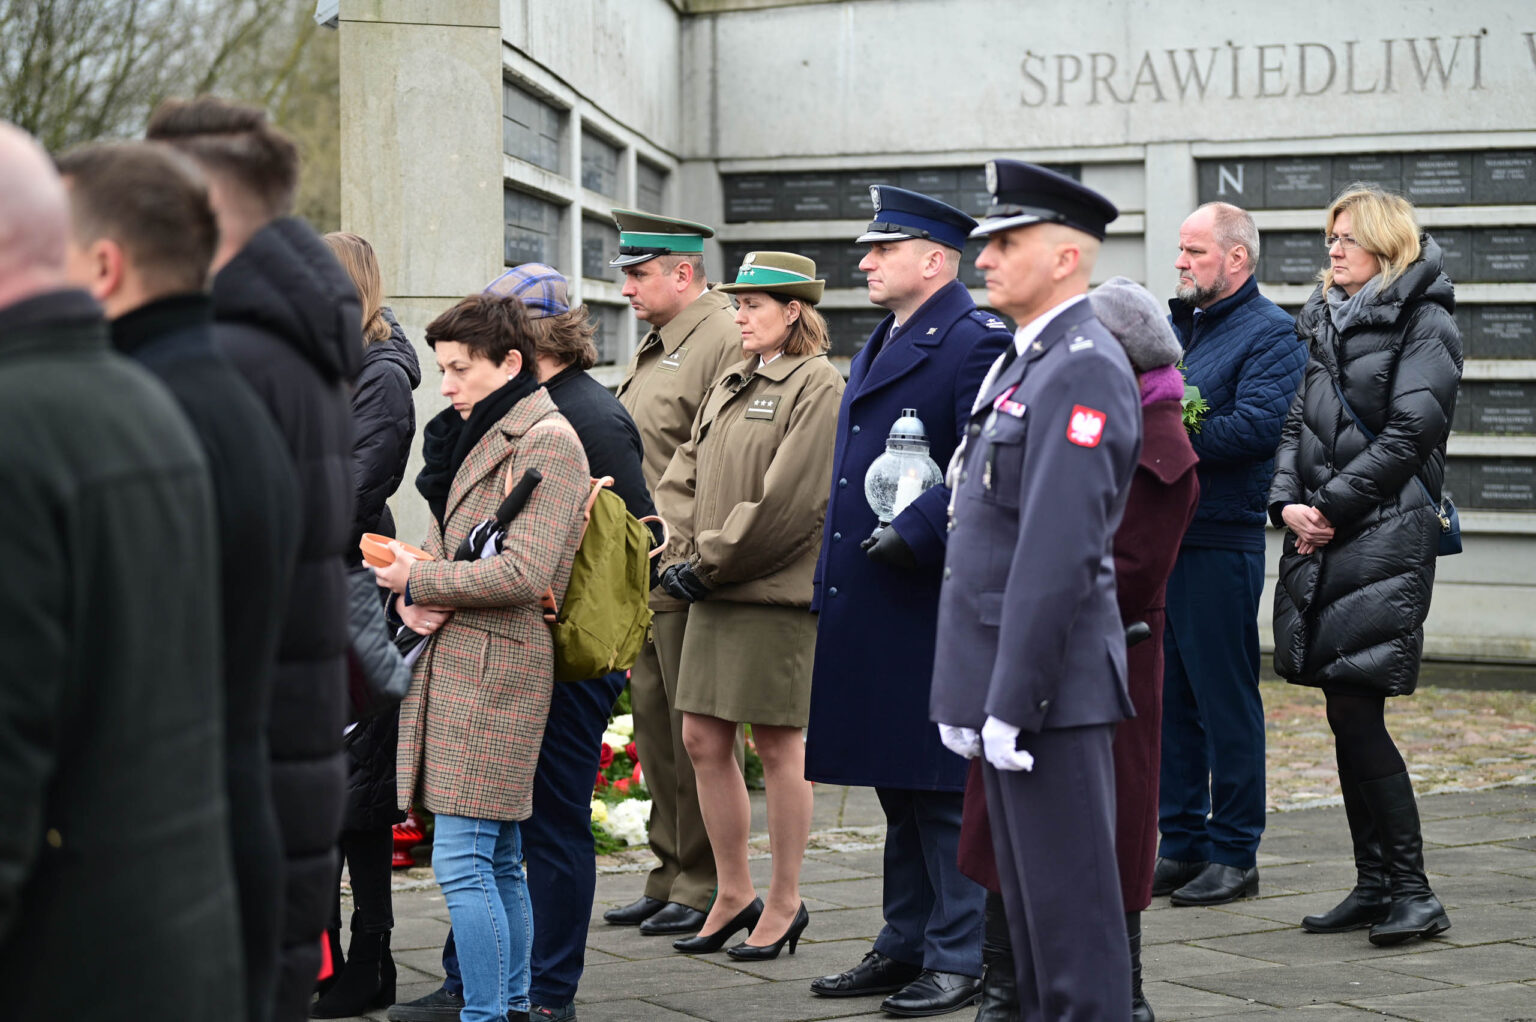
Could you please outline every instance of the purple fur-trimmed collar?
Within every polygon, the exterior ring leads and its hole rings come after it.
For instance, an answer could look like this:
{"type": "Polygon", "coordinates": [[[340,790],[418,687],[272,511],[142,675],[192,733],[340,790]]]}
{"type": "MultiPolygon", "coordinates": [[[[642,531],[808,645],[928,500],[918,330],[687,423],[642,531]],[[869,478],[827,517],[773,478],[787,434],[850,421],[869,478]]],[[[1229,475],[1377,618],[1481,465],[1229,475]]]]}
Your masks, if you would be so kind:
{"type": "Polygon", "coordinates": [[[1140,381],[1141,404],[1145,406],[1157,401],[1182,399],[1185,385],[1182,374],[1176,366],[1168,365],[1142,373],[1140,381]]]}

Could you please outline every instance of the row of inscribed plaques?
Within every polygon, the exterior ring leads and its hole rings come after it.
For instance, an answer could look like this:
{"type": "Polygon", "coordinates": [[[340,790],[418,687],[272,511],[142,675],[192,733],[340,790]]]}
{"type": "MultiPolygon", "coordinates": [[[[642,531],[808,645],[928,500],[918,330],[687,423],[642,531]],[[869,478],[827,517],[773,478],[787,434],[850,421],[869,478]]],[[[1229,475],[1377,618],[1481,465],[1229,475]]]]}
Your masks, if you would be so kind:
{"type": "Polygon", "coordinates": [[[1322,213],[1336,195],[1355,182],[1371,183],[1400,194],[1421,206],[1527,204],[1536,202],[1536,150],[1474,152],[1402,153],[1329,156],[1206,159],[1198,162],[1199,201],[1226,201],[1250,210],[1312,208],[1322,213]]]}

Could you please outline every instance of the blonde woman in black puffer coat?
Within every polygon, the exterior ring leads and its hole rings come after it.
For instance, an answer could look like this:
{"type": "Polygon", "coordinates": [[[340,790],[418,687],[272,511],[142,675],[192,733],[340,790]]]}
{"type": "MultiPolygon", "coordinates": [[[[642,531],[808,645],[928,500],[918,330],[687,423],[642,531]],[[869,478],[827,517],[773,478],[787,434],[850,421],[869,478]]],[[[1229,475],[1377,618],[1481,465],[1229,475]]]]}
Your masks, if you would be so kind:
{"type": "Polygon", "coordinates": [[[1289,682],[1323,688],[1357,866],[1357,886],[1334,910],[1302,920],[1309,932],[1334,933],[1369,927],[1371,943],[1385,945],[1444,932],[1451,923],[1425,878],[1419,819],[1409,774],[1383,722],[1385,698],[1413,693],[1417,680],[1442,525],[1439,513],[1446,447],[1462,365],[1462,339],[1452,317],[1453,287],[1441,269],[1441,250],[1416,224],[1412,206],[1400,196],[1357,185],[1336,198],[1326,215],[1327,270],[1296,322],[1311,359],[1284,427],[1270,498],[1270,518],[1287,529],[1274,607],[1275,668],[1289,682]]]}

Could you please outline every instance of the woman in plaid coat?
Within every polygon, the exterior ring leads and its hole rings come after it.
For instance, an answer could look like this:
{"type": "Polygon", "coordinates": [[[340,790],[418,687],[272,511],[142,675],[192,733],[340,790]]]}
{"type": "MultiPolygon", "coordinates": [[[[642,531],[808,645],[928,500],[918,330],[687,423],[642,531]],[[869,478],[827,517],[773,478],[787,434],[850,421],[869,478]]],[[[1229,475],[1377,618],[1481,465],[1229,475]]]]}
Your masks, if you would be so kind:
{"type": "Polygon", "coordinates": [[[405,624],[430,638],[415,666],[413,685],[401,708],[397,792],[402,808],[417,796],[436,816],[433,866],[449,906],[465,985],[464,1022],[527,1019],[531,920],[517,822],[530,817],[532,783],[553,690],[552,640],[538,601],[547,589],[564,598],[589,483],[588,464],[576,435],[534,377],[534,351],[526,315],[518,300],[481,294],[463,300],[429,324],[426,335],[443,373],[442,393],[453,403],[424,429],[424,467],[416,482],[437,523],[424,544],[432,560],[415,560],[395,543],[396,561],[377,571],[379,583],[404,596],[392,602],[405,624]],[[532,467],[544,477],[508,528],[503,553],[477,560],[454,561],[452,555],[474,526],[493,515],[510,485],[532,467]]]}

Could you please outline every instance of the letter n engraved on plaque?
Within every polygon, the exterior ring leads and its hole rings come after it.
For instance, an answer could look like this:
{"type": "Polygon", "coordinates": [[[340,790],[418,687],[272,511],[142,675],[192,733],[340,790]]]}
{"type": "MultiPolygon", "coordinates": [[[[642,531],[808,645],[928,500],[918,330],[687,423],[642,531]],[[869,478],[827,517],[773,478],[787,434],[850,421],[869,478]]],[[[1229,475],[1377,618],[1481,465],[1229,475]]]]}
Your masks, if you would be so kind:
{"type": "Polygon", "coordinates": [[[1244,165],[1240,163],[1233,166],[1218,163],[1217,176],[1218,181],[1217,194],[1222,197],[1231,194],[1241,198],[1244,193],[1244,165]],[[1229,184],[1231,190],[1229,194],[1229,184]]]}

